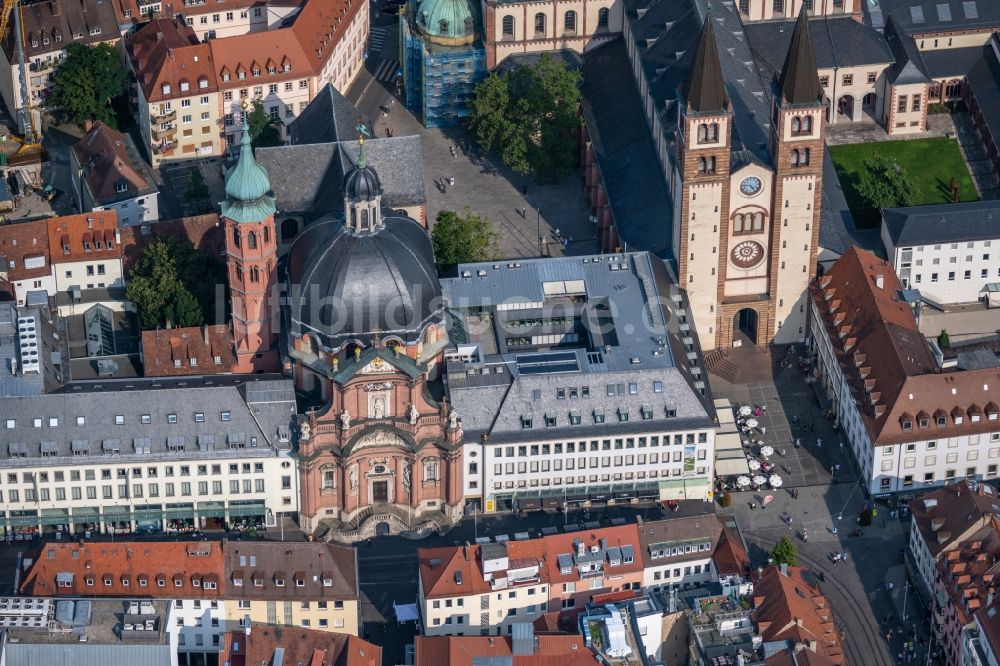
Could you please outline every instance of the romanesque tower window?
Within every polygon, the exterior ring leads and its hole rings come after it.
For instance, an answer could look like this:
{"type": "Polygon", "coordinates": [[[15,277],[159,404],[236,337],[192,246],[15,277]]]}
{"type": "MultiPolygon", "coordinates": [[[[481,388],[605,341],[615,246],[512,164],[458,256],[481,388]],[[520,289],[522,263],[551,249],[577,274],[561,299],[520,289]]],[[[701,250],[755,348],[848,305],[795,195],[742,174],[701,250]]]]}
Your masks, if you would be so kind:
{"type": "Polygon", "coordinates": [[[784,14],[784,0],[773,0],[773,12],[776,14],[784,14]]]}
{"type": "Polygon", "coordinates": [[[250,276],[251,282],[255,283],[259,282],[260,276],[260,272],[258,266],[251,266],[250,271],[250,276]]]}
{"type": "Polygon", "coordinates": [[[566,32],[575,33],[576,29],[576,11],[566,11],[564,18],[564,28],[566,32]]]}
{"type": "Polygon", "coordinates": [[[248,235],[248,248],[252,250],[257,248],[257,241],[256,234],[251,231],[248,235]]]}
{"type": "Polygon", "coordinates": [[[515,20],[513,16],[508,15],[503,17],[502,22],[502,33],[503,37],[512,38],[514,37],[515,27],[515,20]]]}
{"type": "Polygon", "coordinates": [[[540,35],[544,35],[546,31],[546,18],[545,14],[541,13],[537,13],[535,16],[535,30],[536,36],[540,35]]]}
{"type": "Polygon", "coordinates": [[[698,157],[698,173],[705,175],[713,175],[716,171],[716,159],[713,155],[709,157],[698,157]]]}
{"type": "Polygon", "coordinates": [[[598,13],[598,19],[597,30],[607,30],[609,27],[609,15],[610,13],[608,8],[601,8],[598,13]]]}
{"type": "Polygon", "coordinates": [[[802,149],[793,149],[791,156],[791,166],[793,167],[808,166],[810,159],[810,148],[804,148],[802,149]]]}
{"type": "Polygon", "coordinates": [[[698,126],[698,144],[713,143],[718,142],[719,131],[719,127],[718,123],[703,123],[698,126]]]}
{"type": "Polygon", "coordinates": [[[233,240],[234,244],[237,248],[241,247],[241,233],[238,229],[234,229],[233,234],[233,240]]]}

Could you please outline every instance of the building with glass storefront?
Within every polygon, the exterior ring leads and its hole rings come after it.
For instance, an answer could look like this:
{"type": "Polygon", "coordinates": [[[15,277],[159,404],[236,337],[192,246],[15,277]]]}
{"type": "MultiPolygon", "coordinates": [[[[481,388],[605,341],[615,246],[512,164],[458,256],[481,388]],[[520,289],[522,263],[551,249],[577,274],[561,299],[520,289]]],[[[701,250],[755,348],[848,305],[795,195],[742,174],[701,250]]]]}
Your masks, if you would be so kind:
{"type": "Polygon", "coordinates": [[[490,511],[546,508],[647,499],[707,499],[711,497],[714,413],[696,337],[689,323],[686,304],[665,264],[646,252],[460,265],[456,277],[442,280],[442,290],[452,316],[449,337],[455,345],[448,353],[448,396],[463,425],[464,498],[490,511]]]}
{"type": "Polygon", "coordinates": [[[103,381],[77,384],[59,393],[0,400],[0,423],[4,424],[7,443],[0,451],[0,528],[9,536],[24,538],[39,534],[131,533],[184,532],[215,527],[242,528],[273,523],[278,514],[296,515],[299,505],[295,461],[291,457],[295,402],[292,381],[278,377],[261,375],[249,377],[103,381]]]}

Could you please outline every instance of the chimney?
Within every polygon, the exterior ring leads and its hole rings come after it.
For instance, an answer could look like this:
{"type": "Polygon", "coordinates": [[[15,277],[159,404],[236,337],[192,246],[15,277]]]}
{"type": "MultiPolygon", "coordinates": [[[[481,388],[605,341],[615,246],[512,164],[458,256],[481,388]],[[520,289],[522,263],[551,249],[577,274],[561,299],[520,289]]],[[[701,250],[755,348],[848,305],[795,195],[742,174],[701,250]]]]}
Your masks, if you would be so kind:
{"type": "Polygon", "coordinates": [[[203,323],[202,328],[204,344],[207,346],[210,344],[209,333],[208,325],[203,323]]]}
{"type": "Polygon", "coordinates": [[[803,624],[802,619],[796,616],[795,621],[796,626],[801,627],[803,624]]]}
{"type": "Polygon", "coordinates": [[[884,278],[883,274],[877,274],[875,278],[875,283],[876,287],[880,290],[884,289],[884,278]]]}

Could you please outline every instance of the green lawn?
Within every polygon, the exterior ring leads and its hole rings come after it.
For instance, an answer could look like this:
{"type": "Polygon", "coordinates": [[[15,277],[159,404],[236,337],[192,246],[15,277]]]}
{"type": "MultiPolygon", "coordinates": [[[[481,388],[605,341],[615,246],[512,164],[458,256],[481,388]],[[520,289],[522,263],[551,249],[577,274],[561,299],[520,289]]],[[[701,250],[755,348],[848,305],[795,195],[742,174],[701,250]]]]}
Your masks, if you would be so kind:
{"type": "Polygon", "coordinates": [[[829,148],[837,173],[856,224],[859,228],[876,227],[881,223],[878,211],[865,205],[855,190],[866,159],[875,152],[896,160],[916,182],[919,192],[918,205],[937,204],[950,202],[949,182],[953,176],[957,179],[961,201],[975,201],[979,198],[971,176],[964,162],[960,148],[955,140],[941,137],[933,138],[833,146],[829,148]]]}

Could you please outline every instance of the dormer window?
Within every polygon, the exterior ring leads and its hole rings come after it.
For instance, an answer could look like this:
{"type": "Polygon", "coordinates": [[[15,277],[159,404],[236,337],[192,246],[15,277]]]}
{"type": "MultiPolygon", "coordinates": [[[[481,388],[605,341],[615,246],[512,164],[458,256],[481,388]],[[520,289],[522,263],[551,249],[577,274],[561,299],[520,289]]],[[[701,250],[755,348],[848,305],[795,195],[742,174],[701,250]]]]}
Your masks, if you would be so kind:
{"type": "Polygon", "coordinates": [[[912,420],[908,419],[904,419],[902,422],[902,428],[904,431],[908,431],[912,430],[913,424],[912,420]]]}
{"type": "Polygon", "coordinates": [[[275,578],[274,582],[277,587],[284,587],[285,585],[285,580],[282,578],[275,578]]]}
{"type": "Polygon", "coordinates": [[[171,93],[171,88],[170,84],[164,82],[161,86],[161,90],[162,94],[166,95],[171,93]]]}
{"type": "Polygon", "coordinates": [[[619,408],[617,411],[619,420],[621,422],[627,422],[629,419],[629,413],[627,409],[623,408],[619,408]]]}
{"type": "Polygon", "coordinates": [[[116,193],[124,193],[128,191],[128,185],[127,181],[121,180],[116,182],[116,193]]]}
{"type": "Polygon", "coordinates": [[[183,586],[183,579],[179,577],[175,577],[173,583],[174,581],[174,585],[177,589],[183,586]]]}
{"type": "Polygon", "coordinates": [[[107,576],[103,578],[103,582],[104,586],[109,587],[113,584],[112,578],[109,576],[107,576]]]}
{"type": "Polygon", "coordinates": [[[300,578],[296,578],[295,581],[295,586],[299,588],[305,587],[305,583],[304,579],[300,578]]]}
{"type": "Polygon", "coordinates": [[[199,78],[198,82],[199,88],[203,88],[201,89],[207,88],[209,83],[207,78],[201,77],[203,78],[199,78]]]}
{"type": "Polygon", "coordinates": [[[144,576],[141,576],[137,578],[138,585],[141,587],[147,587],[148,583],[148,578],[144,576]]]}
{"type": "Polygon", "coordinates": [[[187,81],[182,81],[179,83],[180,91],[188,91],[190,88],[189,82],[187,81]]]}
{"type": "Polygon", "coordinates": [[[555,415],[546,414],[544,417],[546,427],[555,427],[557,423],[557,419],[555,415]]]}
{"type": "Polygon", "coordinates": [[[595,409],[593,412],[594,423],[599,424],[605,423],[605,414],[604,410],[595,409]]]}
{"type": "Polygon", "coordinates": [[[521,425],[522,429],[530,429],[533,427],[532,418],[529,416],[525,416],[521,415],[521,425]]]}
{"type": "Polygon", "coordinates": [[[447,20],[441,19],[439,22],[439,30],[442,35],[447,35],[449,28],[449,24],[447,20]]]}
{"type": "Polygon", "coordinates": [[[259,69],[255,69],[251,71],[254,78],[259,78],[261,75],[261,70],[259,69]]]}
{"type": "Polygon", "coordinates": [[[242,70],[238,72],[238,79],[243,80],[247,79],[246,78],[246,71],[242,70]]]}
{"type": "Polygon", "coordinates": [[[126,576],[122,576],[121,578],[121,582],[122,586],[127,587],[130,585],[130,581],[128,577],[126,576]]]}

